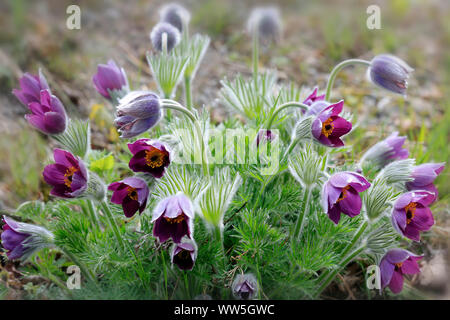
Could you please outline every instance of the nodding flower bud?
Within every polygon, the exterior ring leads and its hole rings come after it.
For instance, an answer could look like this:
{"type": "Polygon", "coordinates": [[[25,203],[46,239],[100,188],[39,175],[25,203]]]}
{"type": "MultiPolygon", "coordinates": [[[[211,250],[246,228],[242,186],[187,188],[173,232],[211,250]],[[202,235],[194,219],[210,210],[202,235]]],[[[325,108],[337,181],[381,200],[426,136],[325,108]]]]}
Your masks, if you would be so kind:
{"type": "Polygon", "coordinates": [[[8,251],[6,253],[9,259],[13,260],[16,259],[20,259],[25,260],[38,250],[47,247],[51,247],[53,244],[54,235],[49,231],[42,227],[26,223],[18,222],[6,216],[3,216],[4,225],[3,226],[3,231],[1,235],[2,246],[8,251]]]}
{"type": "Polygon", "coordinates": [[[232,292],[235,298],[241,300],[251,300],[255,298],[257,294],[258,290],[258,284],[256,279],[253,274],[238,274],[232,284],[232,292]]]}
{"type": "Polygon", "coordinates": [[[97,73],[93,76],[92,80],[95,87],[98,92],[107,99],[114,100],[121,97],[127,93],[129,89],[127,78],[125,72],[123,68],[119,68],[113,60],[109,60],[107,64],[99,64],[97,68],[97,73]]]}
{"type": "Polygon", "coordinates": [[[392,55],[382,54],[372,59],[371,64],[368,70],[369,76],[373,83],[385,89],[398,94],[405,95],[408,83],[407,82],[410,73],[414,70],[402,60],[392,55]]]}
{"type": "Polygon", "coordinates": [[[126,96],[119,100],[119,105],[117,108],[117,114],[114,123],[121,134],[120,138],[129,138],[134,137],[148,130],[157,124],[162,115],[160,99],[156,94],[150,91],[132,91],[126,95],[126,96]]]}
{"type": "Polygon", "coordinates": [[[132,217],[138,210],[140,214],[143,212],[146,206],[149,194],[149,189],[146,182],[142,179],[137,177],[129,177],[117,182],[111,183],[108,188],[108,189],[113,191],[111,202],[115,204],[122,205],[123,211],[126,217],[132,217]]]}
{"type": "Polygon", "coordinates": [[[20,85],[20,89],[14,89],[13,93],[17,98],[21,102],[26,106],[33,102],[40,103],[41,99],[40,90],[50,90],[49,86],[46,79],[40,69],[38,75],[33,75],[29,73],[25,73],[19,80],[20,85]]]}
{"type": "Polygon", "coordinates": [[[187,240],[182,240],[182,242],[174,244],[171,254],[171,259],[172,263],[178,266],[182,270],[192,270],[194,266],[197,255],[197,247],[196,243],[192,240],[183,238],[187,240]]]}
{"type": "Polygon", "coordinates": [[[260,39],[263,43],[267,43],[271,41],[277,41],[281,36],[282,30],[282,26],[280,14],[278,8],[274,7],[259,7],[253,9],[248,20],[247,25],[248,32],[251,34],[257,33],[260,39]]]}
{"type": "Polygon", "coordinates": [[[160,51],[164,50],[163,46],[166,45],[167,51],[171,51],[175,46],[177,46],[180,40],[180,32],[177,28],[170,24],[166,22],[161,22],[155,25],[150,34],[150,38],[153,46],[156,50],[160,51]],[[164,45],[163,41],[167,41],[164,45]],[[166,35],[164,40],[164,35],[166,35]]]}
{"type": "Polygon", "coordinates": [[[181,32],[182,32],[185,26],[187,26],[190,20],[191,16],[188,10],[179,4],[177,3],[170,3],[165,5],[160,9],[159,13],[161,21],[168,23],[175,27],[181,32]]]}

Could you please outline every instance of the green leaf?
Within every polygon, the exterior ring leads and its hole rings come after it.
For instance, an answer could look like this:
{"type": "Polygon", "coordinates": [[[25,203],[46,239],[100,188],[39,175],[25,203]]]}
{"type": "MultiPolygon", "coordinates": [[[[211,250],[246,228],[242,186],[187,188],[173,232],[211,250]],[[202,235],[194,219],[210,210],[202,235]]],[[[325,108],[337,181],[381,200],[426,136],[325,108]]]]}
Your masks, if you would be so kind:
{"type": "Polygon", "coordinates": [[[90,163],[90,169],[95,172],[100,173],[106,171],[112,170],[114,166],[115,161],[113,155],[109,155],[107,156],[94,161],[90,163]]]}

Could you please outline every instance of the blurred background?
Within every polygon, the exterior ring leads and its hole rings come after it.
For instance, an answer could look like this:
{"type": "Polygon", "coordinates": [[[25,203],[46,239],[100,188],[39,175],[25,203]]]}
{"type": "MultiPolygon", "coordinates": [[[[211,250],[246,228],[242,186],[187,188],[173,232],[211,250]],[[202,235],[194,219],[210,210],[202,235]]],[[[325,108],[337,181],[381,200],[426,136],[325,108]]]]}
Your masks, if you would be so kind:
{"type": "MultiPolygon", "coordinates": [[[[196,105],[210,109],[214,121],[220,122],[229,115],[217,99],[221,79],[240,73],[251,74],[251,42],[244,29],[251,7],[274,4],[281,10],[284,27],[283,36],[280,42],[263,50],[261,60],[262,68],[277,69],[280,83],[293,81],[298,86],[312,87],[316,85],[324,91],[328,74],[336,63],[349,58],[371,59],[377,53],[392,53],[407,61],[415,70],[410,80],[407,98],[390,95],[368,83],[363,68],[346,68],[335,83],[335,98],[345,98],[347,108],[355,114],[359,125],[346,140],[354,146],[354,152],[342,158],[357,156],[379,139],[396,130],[408,137],[408,147],[418,162],[449,162],[450,84],[450,0],[322,1],[287,0],[283,1],[190,0],[179,2],[192,11],[191,32],[208,34],[212,41],[193,87],[196,105]],[[365,23],[370,15],[366,12],[368,5],[378,5],[381,11],[381,29],[370,30],[365,23]]],[[[36,73],[41,67],[54,93],[60,98],[71,115],[91,119],[94,148],[112,148],[118,137],[111,125],[112,107],[93,89],[92,78],[98,64],[112,58],[127,71],[132,89],[143,88],[156,89],[144,55],[151,49],[149,33],[158,19],[158,8],[166,2],[152,0],[120,1],[2,0],[0,7],[0,211],[9,212],[25,200],[47,199],[48,191],[42,179],[41,172],[52,146],[46,137],[29,127],[22,116],[28,112],[10,92],[18,85],[18,79],[23,72],[36,73]],[[66,26],[67,8],[71,3],[81,7],[81,30],[69,30],[66,26]]],[[[412,280],[424,297],[450,299],[450,265],[449,172],[448,165],[437,181],[440,199],[433,207],[436,224],[420,246],[426,254],[420,275],[412,280]]],[[[349,271],[335,297],[357,299],[352,288],[361,276],[349,271]]]]}

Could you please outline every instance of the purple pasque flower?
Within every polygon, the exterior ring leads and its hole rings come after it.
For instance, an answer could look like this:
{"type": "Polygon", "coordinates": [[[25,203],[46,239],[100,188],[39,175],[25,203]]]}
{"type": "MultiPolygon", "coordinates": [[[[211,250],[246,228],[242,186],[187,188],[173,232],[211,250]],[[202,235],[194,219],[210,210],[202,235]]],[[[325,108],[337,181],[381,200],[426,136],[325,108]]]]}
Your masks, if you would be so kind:
{"type": "Polygon", "coordinates": [[[126,217],[131,218],[138,210],[141,214],[146,206],[149,194],[149,189],[147,183],[143,179],[136,177],[128,177],[121,181],[112,183],[108,186],[108,190],[114,191],[111,198],[111,202],[115,204],[122,205],[123,210],[126,217]]]}
{"type": "Polygon", "coordinates": [[[33,102],[40,103],[41,99],[41,93],[40,95],[41,90],[50,90],[49,86],[44,76],[40,69],[38,75],[33,75],[29,73],[25,73],[19,80],[20,85],[20,89],[14,89],[13,94],[26,106],[33,102]]]}
{"type": "Polygon", "coordinates": [[[81,196],[87,188],[88,173],[84,163],[80,158],[76,157],[67,151],[59,149],[54,149],[54,157],[55,163],[48,165],[44,168],[43,175],[44,179],[49,185],[54,186],[50,193],[51,195],[63,198],[75,198],[81,196]]]}
{"type": "Polygon", "coordinates": [[[165,22],[160,22],[156,25],[155,25],[150,34],[150,39],[154,48],[162,53],[163,49],[163,35],[166,34],[166,41],[167,51],[170,52],[173,48],[177,46],[181,39],[180,32],[177,28],[169,23],[165,22]]]}
{"type": "Polygon", "coordinates": [[[328,181],[324,184],[322,192],[322,205],[331,220],[336,224],[338,224],[342,213],[347,215],[350,217],[354,217],[361,213],[362,202],[359,193],[364,191],[369,188],[371,184],[361,175],[353,172],[340,172],[331,176],[328,181]]]}
{"type": "Polygon", "coordinates": [[[259,129],[256,139],[256,145],[259,146],[261,142],[262,143],[266,142],[270,142],[277,138],[277,135],[271,130],[261,129],[260,131],[259,129]]]}
{"type": "Polygon", "coordinates": [[[184,7],[177,3],[170,3],[165,5],[160,9],[159,13],[160,17],[160,21],[169,23],[175,27],[182,33],[184,27],[187,26],[190,20],[190,14],[188,10],[184,7]]]}
{"type": "Polygon", "coordinates": [[[191,240],[185,240],[179,243],[175,243],[171,252],[171,259],[172,263],[178,266],[182,270],[192,270],[194,266],[197,256],[197,247],[195,243],[191,240]]]}
{"type": "Polygon", "coordinates": [[[406,187],[409,191],[416,190],[425,190],[434,193],[437,199],[438,194],[438,190],[433,183],[439,174],[443,171],[445,163],[425,163],[427,164],[422,164],[414,167],[411,177],[415,180],[405,183],[406,187]]]}
{"type": "Polygon", "coordinates": [[[193,205],[187,196],[181,193],[166,198],[159,202],[153,212],[152,222],[154,222],[153,235],[158,238],[161,243],[167,241],[170,237],[176,243],[180,243],[181,239],[186,235],[190,239],[193,232],[193,222],[194,216],[193,205]]]}
{"type": "Polygon", "coordinates": [[[170,153],[166,146],[159,142],[148,139],[140,139],[128,145],[128,147],[133,156],[129,163],[130,169],[135,172],[142,172],[151,174],[154,178],[160,178],[164,175],[165,169],[170,163],[170,153]]]}
{"type": "Polygon", "coordinates": [[[247,22],[247,29],[250,34],[257,32],[260,39],[262,43],[266,44],[272,41],[278,41],[282,34],[282,24],[280,12],[278,8],[274,6],[268,6],[266,7],[257,7],[253,9],[250,14],[249,18],[247,22]]]}
{"type": "Polygon", "coordinates": [[[232,284],[232,292],[235,298],[241,300],[251,300],[255,298],[257,294],[258,288],[258,284],[256,279],[253,274],[238,274],[234,280],[232,284]]]}
{"type": "Polygon", "coordinates": [[[340,137],[348,133],[352,129],[352,125],[350,122],[339,116],[343,108],[344,101],[342,99],[340,102],[330,105],[325,108],[319,113],[315,119],[312,124],[312,135],[321,143],[327,146],[332,147],[339,147],[344,145],[344,144],[340,137]]]}
{"type": "Polygon", "coordinates": [[[319,96],[317,95],[318,89],[316,86],[313,91],[303,102],[303,104],[310,106],[315,102],[318,101],[324,101],[325,99],[325,94],[319,96]]]}
{"type": "Polygon", "coordinates": [[[406,139],[406,136],[398,136],[398,132],[393,132],[390,136],[374,145],[367,150],[362,157],[360,162],[368,161],[373,164],[380,168],[384,167],[389,163],[396,160],[400,160],[408,158],[409,154],[408,149],[402,148],[406,139]]]}
{"type": "Polygon", "coordinates": [[[97,72],[92,79],[94,86],[99,93],[106,98],[112,100],[111,92],[124,90],[128,92],[128,84],[127,77],[123,68],[119,68],[112,58],[107,64],[99,64],[97,68],[97,72]]]}
{"type": "Polygon", "coordinates": [[[54,236],[51,232],[42,227],[26,223],[18,222],[6,216],[3,216],[4,225],[3,226],[3,231],[1,237],[2,246],[7,250],[6,254],[10,260],[19,259],[26,260],[32,253],[42,248],[52,246],[54,236]]]}
{"type": "Polygon", "coordinates": [[[119,105],[117,109],[116,119],[113,121],[121,134],[121,138],[130,138],[138,135],[148,130],[157,124],[162,115],[161,105],[159,97],[154,93],[150,91],[132,91],[119,100],[119,105]]]}
{"type": "Polygon", "coordinates": [[[392,249],[385,254],[381,261],[379,266],[380,268],[381,285],[383,289],[388,286],[392,292],[396,294],[402,291],[403,285],[403,275],[408,274],[415,274],[420,273],[419,265],[418,265],[417,261],[423,258],[423,256],[418,256],[406,250],[400,249],[392,249]]]}
{"type": "Polygon", "coordinates": [[[371,81],[381,87],[397,94],[405,95],[408,84],[407,81],[410,73],[414,70],[402,60],[392,55],[384,54],[376,56],[372,60],[368,70],[371,81]]]}
{"type": "Polygon", "coordinates": [[[35,101],[28,104],[29,109],[33,113],[25,115],[26,120],[34,127],[43,133],[51,135],[63,133],[66,129],[67,119],[64,107],[60,100],[55,96],[50,93],[50,90],[40,90],[40,98],[39,102],[35,101]]]}
{"type": "Polygon", "coordinates": [[[428,207],[435,199],[435,195],[427,191],[424,190],[420,191],[411,191],[403,194],[398,198],[394,204],[394,208],[392,212],[391,220],[394,227],[399,233],[408,238],[416,241],[420,241],[420,232],[429,230],[434,223],[434,219],[431,211],[428,207]]]}

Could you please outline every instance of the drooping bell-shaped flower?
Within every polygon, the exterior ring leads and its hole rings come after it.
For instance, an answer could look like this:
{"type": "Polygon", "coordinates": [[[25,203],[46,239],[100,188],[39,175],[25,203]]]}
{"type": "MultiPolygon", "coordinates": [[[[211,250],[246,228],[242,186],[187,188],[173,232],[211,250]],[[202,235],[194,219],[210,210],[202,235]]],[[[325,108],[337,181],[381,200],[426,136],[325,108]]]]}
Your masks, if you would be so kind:
{"type": "Polygon", "coordinates": [[[380,263],[380,271],[381,285],[383,289],[388,286],[392,292],[396,294],[402,291],[403,287],[403,276],[406,274],[415,274],[420,273],[420,269],[417,261],[423,258],[423,256],[418,256],[406,250],[402,249],[392,249],[385,254],[380,263]]]}
{"type": "Polygon", "coordinates": [[[179,243],[175,243],[171,252],[171,259],[172,263],[178,266],[182,270],[192,270],[194,266],[197,256],[197,246],[194,241],[190,240],[184,240],[179,243]]]}
{"type": "Polygon", "coordinates": [[[26,120],[34,127],[43,133],[51,135],[60,134],[65,131],[67,123],[67,118],[64,107],[60,100],[49,92],[51,91],[47,89],[45,90],[41,90],[39,102],[35,101],[28,104],[29,109],[33,113],[25,115],[26,120]]]}
{"type": "Polygon", "coordinates": [[[153,141],[149,139],[140,139],[128,145],[128,147],[133,156],[129,162],[129,166],[132,171],[137,172],[149,173],[156,178],[160,178],[164,175],[165,169],[170,163],[170,153],[165,145],[157,141],[153,141]]]}
{"type": "Polygon", "coordinates": [[[351,131],[352,125],[350,122],[339,116],[343,108],[344,101],[340,101],[340,102],[330,105],[322,110],[317,116],[314,120],[312,124],[312,134],[314,138],[318,140],[320,143],[330,147],[339,147],[344,145],[344,144],[340,137],[346,134],[351,131]]]}
{"type": "Polygon", "coordinates": [[[437,199],[438,191],[436,187],[433,182],[442,171],[444,168],[445,163],[428,163],[422,164],[414,167],[411,177],[415,180],[405,183],[406,187],[409,191],[416,190],[425,190],[434,193],[437,199]]]}
{"type": "Polygon", "coordinates": [[[392,55],[384,54],[376,56],[372,60],[368,70],[370,78],[375,84],[385,89],[398,94],[405,95],[408,85],[407,80],[413,69],[402,60],[392,55]]]}
{"type": "Polygon", "coordinates": [[[132,91],[119,100],[119,104],[114,122],[118,130],[121,134],[120,138],[129,138],[134,137],[148,130],[156,125],[161,118],[162,114],[160,99],[156,94],[150,91],[132,91]]]}
{"type": "Polygon", "coordinates": [[[259,146],[261,142],[262,143],[269,143],[278,137],[277,136],[272,130],[260,129],[258,132],[256,140],[256,145],[259,146]]]}
{"type": "Polygon", "coordinates": [[[149,189],[146,182],[142,179],[137,177],[130,177],[122,180],[118,182],[111,183],[108,188],[108,189],[113,191],[113,194],[111,198],[111,202],[122,206],[125,216],[129,218],[132,217],[138,210],[141,214],[146,206],[149,194],[149,189]]]}
{"type": "Polygon", "coordinates": [[[258,284],[256,279],[253,274],[247,273],[249,274],[238,274],[235,278],[232,284],[232,291],[233,295],[236,299],[243,300],[253,300],[257,296],[258,288],[258,284]]]}
{"type": "Polygon", "coordinates": [[[393,132],[390,136],[383,140],[377,143],[367,150],[362,157],[360,163],[367,161],[379,168],[382,168],[392,161],[406,159],[409,155],[409,151],[403,147],[406,137],[404,136],[398,136],[398,132],[393,132]]]}
{"type": "Polygon", "coordinates": [[[184,27],[188,25],[190,20],[191,16],[189,12],[186,8],[181,5],[177,3],[170,3],[165,5],[160,9],[159,13],[160,17],[160,21],[168,23],[177,28],[181,32],[183,31],[184,27]]]}
{"type": "Polygon", "coordinates": [[[2,246],[7,250],[6,254],[10,260],[19,259],[25,260],[36,251],[43,248],[52,246],[54,237],[52,233],[46,229],[42,227],[26,223],[18,222],[6,216],[3,216],[4,225],[3,226],[3,231],[1,237],[2,246]]]}
{"type": "Polygon", "coordinates": [[[25,73],[19,80],[20,85],[20,89],[14,89],[13,93],[19,100],[22,103],[26,106],[29,106],[30,103],[35,102],[40,103],[41,99],[41,94],[39,93],[43,90],[50,90],[49,86],[46,79],[39,69],[39,75],[34,75],[29,73],[25,73]]]}
{"type": "Polygon", "coordinates": [[[180,32],[177,28],[170,24],[166,22],[161,22],[155,25],[150,34],[151,41],[154,48],[159,51],[163,51],[163,47],[164,43],[162,42],[166,41],[165,44],[167,47],[167,52],[170,52],[174,47],[178,45],[181,37],[180,32]]]}
{"type": "Polygon", "coordinates": [[[252,34],[257,33],[262,43],[268,43],[272,41],[277,41],[281,37],[282,29],[282,25],[280,13],[277,7],[271,6],[267,7],[258,7],[253,9],[251,13],[247,22],[247,28],[249,33],[252,34]]]}
{"type": "Polygon", "coordinates": [[[84,163],[80,158],[74,156],[69,152],[59,149],[54,149],[54,157],[55,163],[48,165],[44,168],[43,175],[45,181],[52,186],[51,195],[63,198],[74,198],[79,197],[86,191],[88,184],[88,173],[84,163]]]}
{"type": "Polygon", "coordinates": [[[188,197],[181,193],[168,197],[159,202],[153,212],[152,222],[154,222],[153,235],[158,238],[161,243],[167,241],[170,237],[175,243],[179,243],[184,236],[191,238],[193,233],[193,226],[194,213],[192,204],[188,197]]]}
{"type": "Polygon", "coordinates": [[[93,83],[97,91],[103,96],[108,99],[112,100],[116,100],[115,98],[121,97],[129,91],[127,77],[123,68],[119,68],[113,60],[109,60],[107,64],[99,64],[97,68],[97,73],[93,77],[93,83]]]}
{"type": "Polygon", "coordinates": [[[338,224],[342,213],[352,217],[359,215],[361,211],[362,203],[359,193],[368,189],[371,185],[362,175],[352,172],[339,172],[330,177],[330,178],[324,185],[322,192],[322,205],[331,220],[336,224],[338,224]]]}
{"type": "Polygon", "coordinates": [[[391,217],[394,228],[402,235],[412,240],[420,241],[420,232],[429,230],[434,223],[434,218],[431,211],[428,206],[435,200],[435,195],[427,191],[413,191],[402,194],[394,204],[394,206],[391,217]]]}

